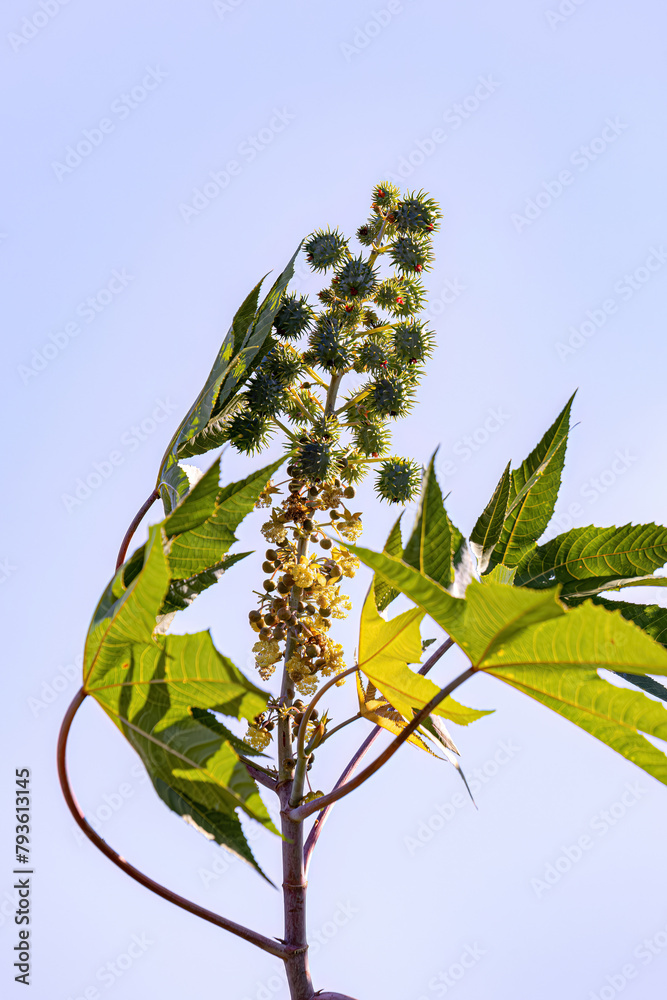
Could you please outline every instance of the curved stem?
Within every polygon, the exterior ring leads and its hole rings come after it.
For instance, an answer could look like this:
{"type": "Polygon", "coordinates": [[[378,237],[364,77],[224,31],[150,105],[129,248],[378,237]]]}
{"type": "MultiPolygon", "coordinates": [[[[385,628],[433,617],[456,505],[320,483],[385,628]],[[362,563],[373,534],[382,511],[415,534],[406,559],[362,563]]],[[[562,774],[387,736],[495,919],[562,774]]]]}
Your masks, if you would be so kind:
{"type": "MultiPolygon", "coordinates": [[[[332,791],[335,791],[344,785],[352,775],[358,765],[382,731],[382,727],[378,725],[371,732],[342,772],[332,791]]],[[[304,866],[307,873],[312,855],[325,823],[336,802],[332,802],[321,810],[306,840],[304,851],[304,866]]],[[[438,661],[454,644],[454,640],[447,638],[433,653],[421,667],[418,673],[425,676],[438,661]]],[[[356,716],[343,723],[326,735],[330,735],[360,716],[356,716]]]]}
{"type": "Polygon", "coordinates": [[[419,726],[449,694],[476,672],[477,668],[471,666],[443,689],[437,693],[425,707],[419,711],[405,728],[379,756],[366,768],[355,777],[339,788],[319,798],[290,810],[288,816],[293,822],[301,822],[313,814],[331,803],[335,802],[357,788],[370,777],[386,763],[419,726]]]}
{"type": "Polygon", "coordinates": [[[75,798],[70,786],[66,764],[66,753],[67,741],[73,719],[87,695],[82,687],[75,696],[66,713],[59,733],[57,753],[58,774],[64,798],[77,825],[93,844],[110,860],[126,874],[161,897],[191,913],[228,931],[282,960],[288,961],[293,950],[281,942],[267,937],[202,907],[191,901],[178,895],[150,878],[130,864],[107,844],[88,823],[75,798]]]}
{"type": "Polygon", "coordinates": [[[159,490],[156,488],[147,499],[137,513],[129,526],[121,544],[116,563],[116,571],[123,565],[132,538],[137,528],[145,515],[152,505],[159,497],[159,490]]]}

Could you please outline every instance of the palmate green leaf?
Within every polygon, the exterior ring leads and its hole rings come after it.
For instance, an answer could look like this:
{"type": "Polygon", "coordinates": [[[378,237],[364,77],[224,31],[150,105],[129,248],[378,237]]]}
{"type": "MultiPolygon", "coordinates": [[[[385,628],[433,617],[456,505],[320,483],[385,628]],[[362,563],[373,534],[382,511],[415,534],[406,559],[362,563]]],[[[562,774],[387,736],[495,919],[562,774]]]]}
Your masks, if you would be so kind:
{"type": "MultiPolygon", "coordinates": [[[[395,598],[399,595],[399,591],[386,584],[382,577],[375,575],[373,585],[376,604],[378,611],[383,612],[395,598]]],[[[402,538],[400,525],[402,517],[402,513],[396,521],[393,526],[385,544],[383,551],[393,556],[400,557],[403,552],[402,538]]]]}
{"type": "MultiPolygon", "coordinates": [[[[280,459],[251,474],[243,480],[220,487],[220,462],[218,458],[163,523],[166,539],[170,573],[170,583],[160,614],[165,615],[186,608],[201,593],[213,584],[233,565],[250,553],[227,554],[229,549],[236,540],[235,530],[241,522],[254,508],[255,502],[273,474],[282,463],[280,459]]],[[[129,586],[143,566],[146,548],[140,547],[123,567],[122,583],[125,587],[129,586]]]]}
{"type": "Polygon", "coordinates": [[[617,688],[597,675],[603,668],[624,675],[667,675],[667,650],[621,613],[587,601],[570,610],[558,600],[559,590],[533,590],[492,582],[486,577],[483,582],[473,581],[467,589],[465,602],[451,597],[442,588],[396,558],[349,545],[364,563],[383,575],[389,584],[399,588],[445,629],[469,657],[472,665],[522,690],[586,730],[667,784],[667,758],[640,734],[662,737],[667,731],[665,709],[642,694],[617,688]]]}
{"type": "Polygon", "coordinates": [[[469,539],[471,549],[477,560],[479,572],[484,573],[500,536],[506,516],[511,482],[510,471],[511,462],[508,464],[489,502],[476,523],[469,539]]]}
{"type": "Polygon", "coordinates": [[[189,485],[186,475],[179,465],[179,460],[189,456],[201,454],[223,443],[222,437],[211,429],[211,423],[219,430],[223,423],[221,419],[233,405],[236,398],[262,357],[274,318],[285,290],[294,273],[294,262],[300,249],[301,244],[257,310],[257,305],[262,279],[247,297],[236,314],[202,390],[174,435],[162,460],[157,481],[166,513],[170,512],[188,491],[189,485]]]}
{"type": "Polygon", "coordinates": [[[549,587],[561,582],[564,599],[570,594],[588,595],[624,585],[634,579],[646,585],[651,579],[655,571],[667,562],[667,528],[652,523],[644,525],[629,524],[619,527],[598,528],[594,526],[576,528],[557,536],[537,549],[519,564],[515,581],[515,585],[535,588],[549,587]]]}
{"type": "Polygon", "coordinates": [[[435,475],[434,463],[437,451],[432,456],[423,478],[420,503],[412,533],[405,547],[403,561],[421,571],[427,576],[447,588],[453,581],[452,556],[452,533],[449,520],[444,508],[442,494],[435,475]]]}
{"type": "MultiPolygon", "coordinates": [[[[358,667],[395,709],[406,719],[412,718],[413,710],[423,708],[438,692],[439,688],[431,680],[410,670],[407,664],[419,662],[422,650],[419,627],[424,614],[420,609],[413,609],[387,621],[377,611],[372,590],[369,590],[361,615],[358,660],[358,667]]],[[[460,725],[466,725],[489,713],[469,708],[447,696],[433,713],[460,725]]]]}
{"type": "Polygon", "coordinates": [[[140,755],[159,795],[174,811],[203,832],[257,867],[242,830],[236,811],[241,810],[268,829],[274,829],[258,790],[238,755],[238,740],[225,730],[215,731],[192,713],[196,709],[218,712],[233,718],[250,720],[264,709],[268,696],[242,675],[233,663],[216,650],[208,632],[191,635],[159,635],[154,632],[156,617],[162,607],[170,582],[169,564],[164,544],[163,524],[151,528],[141,570],[126,588],[121,569],[103,595],[88,633],[84,657],[84,688],[101,706],[140,755]]]}
{"type": "Polygon", "coordinates": [[[546,529],[553,514],[560,486],[566,448],[573,395],[546,434],[518,469],[512,471],[507,512],[501,533],[489,560],[488,569],[492,569],[500,563],[510,567],[518,565],[526,556],[546,529]]]}

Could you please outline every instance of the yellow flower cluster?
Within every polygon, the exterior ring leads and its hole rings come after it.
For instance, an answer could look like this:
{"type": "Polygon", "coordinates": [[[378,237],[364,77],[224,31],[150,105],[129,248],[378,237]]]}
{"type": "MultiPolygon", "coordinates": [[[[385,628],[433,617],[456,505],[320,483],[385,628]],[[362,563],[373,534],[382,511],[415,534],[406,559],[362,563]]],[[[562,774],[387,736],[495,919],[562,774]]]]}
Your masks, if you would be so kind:
{"type": "Polygon", "coordinates": [[[354,542],[359,538],[363,531],[363,527],[360,519],[352,517],[338,520],[335,524],[340,535],[349,541],[354,542]]]}
{"type": "Polygon", "coordinates": [[[256,666],[263,680],[267,680],[275,672],[275,663],[281,658],[280,646],[279,642],[273,639],[265,640],[260,639],[254,644],[252,648],[256,655],[256,666]]]}
{"type": "Polygon", "coordinates": [[[286,667],[288,673],[299,693],[309,696],[315,693],[318,686],[317,675],[311,672],[308,661],[302,659],[295,654],[287,660],[286,667]]]}
{"type": "Polygon", "coordinates": [[[270,733],[252,724],[249,724],[245,738],[245,742],[255,749],[262,751],[271,743],[271,737],[270,733]]]}
{"type": "Polygon", "coordinates": [[[255,504],[255,509],[271,507],[273,503],[273,494],[278,494],[280,491],[274,487],[272,480],[269,480],[263,490],[261,491],[255,504]]]}
{"type": "Polygon", "coordinates": [[[332,617],[343,620],[352,609],[352,605],[348,595],[342,594],[338,585],[329,584],[325,586],[314,588],[313,593],[313,600],[322,608],[330,608],[332,617]]]}
{"type": "Polygon", "coordinates": [[[360,564],[359,558],[351,553],[346,549],[336,548],[335,547],[332,552],[333,557],[340,566],[343,571],[344,576],[350,578],[354,577],[360,564]]]}
{"type": "Polygon", "coordinates": [[[324,585],[326,581],[315,562],[315,554],[309,557],[301,556],[298,564],[293,562],[286,564],[285,569],[292,577],[297,587],[302,588],[309,588],[316,584],[319,586],[324,585]]]}
{"type": "Polygon", "coordinates": [[[263,524],[260,530],[263,535],[269,542],[279,544],[285,541],[287,536],[287,532],[284,524],[276,519],[274,510],[271,519],[263,524]]]}
{"type": "Polygon", "coordinates": [[[344,486],[339,487],[332,483],[323,483],[318,499],[318,505],[323,509],[337,505],[341,500],[344,494],[344,486]]]}

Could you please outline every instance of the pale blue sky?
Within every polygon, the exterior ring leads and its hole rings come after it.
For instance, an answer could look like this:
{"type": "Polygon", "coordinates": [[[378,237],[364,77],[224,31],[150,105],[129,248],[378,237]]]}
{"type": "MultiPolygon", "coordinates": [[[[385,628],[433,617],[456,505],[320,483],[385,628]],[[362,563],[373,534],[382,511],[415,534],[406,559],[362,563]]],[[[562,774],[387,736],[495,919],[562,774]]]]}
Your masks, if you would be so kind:
{"type": "MultiPolygon", "coordinates": [[[[391,172],[438,198],[445,214],[429,284],[438,346],[413,417],[396,426],[396,449],[424,462],[440,443],[439,468],[453,520],[469,531],[509,458],[520,462],[578,386],[559,512],[562,526],[667,520],[664,403],[667,273],[665,12],[658,0],[453,2],[230,2],[6,0],[0,18],[4,143],[0,249],[4,307],[5,509],[0,578],[6,618],[2,904],[3,967],[8,996],[21,995],[11,978],[9,793],[14,766],[33,768],[35,857],[34,1000],[75,1000],[94,988],[116,1000],[197,995],[242,1000],[286,998],[278,963],[132,884],[89,845],[79,843],[56,784],[54,755],[59,722],[78,684],[73,666],[126,525],[152,487],[159,459],[176,425],[196,394],[237,305],[262,273],[282,267],[303,235],[330,223],[351,233],[364,220],[371,186],[391,172]],[[79,504],[64,501],[98,466],[109,474],[79,504]]],[[[310,915],[315,986],[342,990],[362,999],[553,1000],[617,996],[654,1000],[667,982],[667,920],[664,836],[667,789],[573,726],[489,678],[475,678],[461,699],[498,712],[456,735],[469,774],[479,771],[478,812],[463,800],[455,771],[409,749],[336,810],[312,864],[310,915]],[[546,891],[538,880],[584,837],[580,858],[546,891]]],[[[121,854],[176,890],[270,934],[280,934],[280,897],[165,809],[143,777],[128,746],[95,705],[86,704],[75,722],[70,751],[72,780],[82,805],[121,854]]],[[[257,585],[256,557],[242,563],[183,618],[183,629],[211,628],[220,648],[249,670],[245,591],[257,585]]],[[[368,515],[364,544],[380,547],[396,511],[376,506],[370,486],[360,494],[368,515]]],[[[341,733],[335,759],[320,754],[317,786],[327,789],[365,731],[341,733]]],[[[277,844],[262,834],[252,844],[273,875],[277,844]]],[[[253,463],[226,452],[223,475],[238,479],[253,463]]],[[[336,693],[339,719],[355,708],[352,686],[336,693]]],[[[437,672],[444,682],[463,662],[453,651],[437,672]]],[[[257,517],[245,525],[240,545],[253,548],[257,517]]],[[[350,658],[356,637],[351,622],[342,630],[350,658]]],[[[369,578],[361,573],[350,592],[362,596],[369,578]]]]}

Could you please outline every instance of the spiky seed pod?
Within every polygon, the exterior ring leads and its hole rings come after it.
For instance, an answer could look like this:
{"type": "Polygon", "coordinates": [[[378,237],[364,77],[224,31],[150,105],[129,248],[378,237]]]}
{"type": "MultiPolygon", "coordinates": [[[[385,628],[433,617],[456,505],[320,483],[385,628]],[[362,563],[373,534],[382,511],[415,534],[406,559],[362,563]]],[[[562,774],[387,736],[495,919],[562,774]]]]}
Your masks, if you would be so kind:
{"type": "Polygon", "coordinates": [[[286,294],[283,299],[281,306],[274,319],[273,324],[280,338],[289,340],[298,338],[310,329],[314,315],[313,311],[308,302],[307,297],[294,294],[286,294]]]}
{"type": "Polygon", "coordinates": [[[267,371],[284,387],[291,385],[303,371],[304,365],[300,353],[288,344],[276,343],[265,357],[261,364],[260,371],[267,371]]]}
{"type": "Polygon", "coordinates": [[[306,259],[312,270],[319,272],[324,271],[341,263],[349,253],[347,241],[343,235],[337,230],[317,230],[305,244],[306,259]]]}
{"type": "Polygon", "coordinates": [[[329,304],[333,302],[336,298],[335,294],[331,289],[327,288],[322,290],[318,293],[318,297],[320,301],[324,304],[329,304]]]}
{"type": "Polygon", "coordinates": [[[400,198],[400,191],[394,184],[381,182],[374,187],[373,192],[373,202],[378,205],[383,209],[391,208],[397,205],[400,198]]]}
{"type": "Polygon", "coordinates": [[[352,343],[349,332],[339,318],[329,312],[320,317],[316,328],[311,335],[309,341],[310,350],[317,364],[327,371],[331,371],[348,367],[354,360],[352,343]]]}
{"type": "Polygon", "coordinates": [[[393,212],[395,229],[400,232],[415,232],[427,234],[437,230],[439,221],[442,217],[438,204],[435,200],[427,198],[423,191],[411,193],[401,201],[397,205],[393,212]]]}
{"type": "Polygon", "coordinates": [[[374,300],[380,308],[391,309],[400,293],[401,286],[398,279],[394,278],[390,278],[380,283],[376,289],[374,295],[374,300]]]}
{"type": "Polygon", "coordinates": [[[362,317],[362,323],[366,328],[370,328],[380,325],[380,319],[377,313],[371,309],[364,309],[362,317]]]}
{"type": "Polygon", "coordinates": [[[286,401],[286,393],[280,382],[269,373],[260,369],[253,378],[244,396],[249,410],[261,415],[275,416],[283,409],[286,401]]]}
{"type": "Polygon", "coordinates": [[[341,430],[339,421],[337,417],[333,415],[324,416],[320,415],[313,425],[312,430],[312,436],[325,441],[337,441],[340,436],[341,430]]]}
{"type": "Polygon", "coordinates": [[[368,470],[365,464],[361,460],[364,456],[356,450],[346,452],[348,463],[346,467],[340,471],[340,477],[345,483],[352,484],[359,483],[364,477],[368,470]]]}
{"type": "Polygon", "coordinates": [[[399,361],[411,363],[425,360],[433,353],[433,334],[425,328],[425,323],[418,321],[400,323],[395,326],[392,334],[393,348],[395,356],[399,361]]]}
{"type": "Polygon", "coordinates": [[[412,273],[430,269],[433,259],[429,241],[424,237],[417,235],[404,235],[397,238],[390,246],[389,254],[395,266],[402,272],[412,273]]]}
{"type": "Polygon", "coordinates": [[[247,410],[239,410],[231,418],[226,429],[226,436],[235,449],[245,454],[254,454],[262,450],[267,445],[270,438],[270,419],[267,415],[247,410]]]}
{"type": "Polygon", "coordinates": [[[356,372],[370,372],[375,373],[380,371],[387,366],[389,360],[391,347],[388,338],[379,336],[376,338],[370,338],[365,341],[358,350],[357,359],[355,366],[356,372]]]}
{"type": "Polygon", "coordinates": [[[337,272],[336,276],[338,279],[337,288],[340,295],[353,298],[368,298],[372,293],[378,282],[377,271],[364,260],[362,256],[347,260],[337,272]]]}
{"type": "Polygon", "coordinates": [[[391,434],[386,424],[378,421],[369,421],[355,426],[353,433],[354,444],[357,451],[366,456],[380,456],[386,454],[389,448],[391,434]]]}
{"type": "Polygon", "coordinates": [[[369,385],[370,393],[366,399],[369,410],[373,417],[383,419],[390,417],[404,417],[411,407],[410,390],[403,380],[392,376],[386,376],[378,379],[369,385]]]}
{"type": "Polygon", "coordinates": [[[309,480],[326,480],[333,474],[335,467],[335,459],[332,444],[328,442],[314,440],[300,446],[297,458],[298,464],[305,478],[309,480]]]}
{"type": "Polygon", "coordinates": [[[423,285],[418,280],[407,277],[403,277],[397,281],[397,292],[393,301],[387,307],[394,315],[405,317],[411,316],[421,311],[426,300],[426,293],[423,285]]]}
{"type": "Polygon", "coordinates": [[[421,479],[420,469],[416,462],[401,457],[392,457],[381,464],[376,478],[375,489],[381,498],[391,503],[406,503],[413,499],[419,491],[421,479]]]}
{"type": "Polygon", "coordinates": [[[377,215],[372,215],[369,220],[357,229],[356,236],[360,243],[365,246],[371,246],[379,235],[382,228],[383,220],[377,215]]]}
{"type": "Polygon", "coordinates": [[[297,404],[292,396],[288,394],[284,407],[284,411],[292,422],[300,425],[306,423],[311,419],[316,418],[321,412],[315,396],[308,390],[303,388],[297,388],[294,391],[300,402],[301,406],[297,404]]]}

